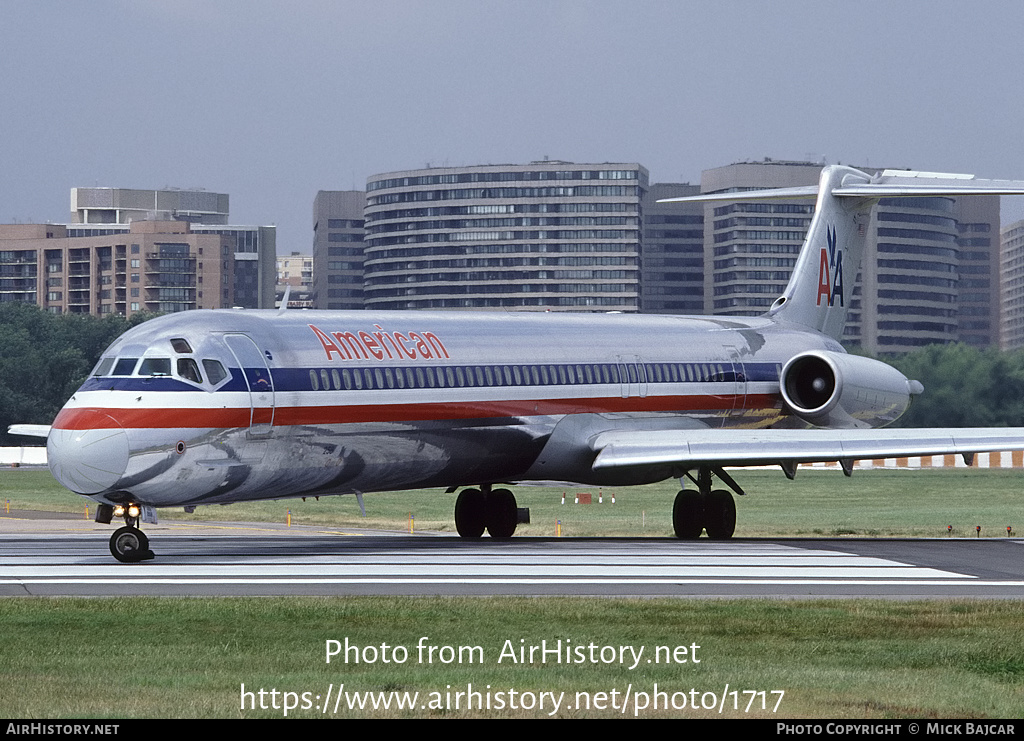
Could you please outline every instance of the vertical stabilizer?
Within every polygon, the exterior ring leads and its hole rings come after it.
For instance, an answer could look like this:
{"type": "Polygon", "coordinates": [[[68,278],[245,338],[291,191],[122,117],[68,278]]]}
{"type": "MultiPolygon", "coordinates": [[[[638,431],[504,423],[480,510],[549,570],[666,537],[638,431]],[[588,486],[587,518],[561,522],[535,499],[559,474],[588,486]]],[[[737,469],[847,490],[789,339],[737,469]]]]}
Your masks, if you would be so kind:
{"type": "Polygon", "coordinates": [[[789,282],[782,295],[773,304],[768,314],[780,321],[796,324],[825,333],[837,340],[841,338],[858,271],[864,254],[870,210],[876,199],[864,198],[839,198],[832,192],[841,187],[868,183],[871,179],[866,173],[844,166],[827,166],[821,171],[815,212],[789,282]]]}

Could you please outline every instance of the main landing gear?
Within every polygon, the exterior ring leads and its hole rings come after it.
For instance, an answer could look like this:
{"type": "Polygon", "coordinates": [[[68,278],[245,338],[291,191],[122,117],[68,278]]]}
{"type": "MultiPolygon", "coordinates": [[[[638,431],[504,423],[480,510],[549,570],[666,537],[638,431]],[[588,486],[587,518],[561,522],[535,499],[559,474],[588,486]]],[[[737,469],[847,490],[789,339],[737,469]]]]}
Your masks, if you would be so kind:
{"type": "MultiPolygon", "coordinates": [[[[455,504],[455,518],[456,528],[461,538],[476,539],[482,537],[485,528],[492,538],[504,539],[511,538],[520,520],[520,511],[513,493],[507,489],[491,489],[491,485],[485,484],[479,489],[471,488],[461,491],[455,504]]],[[[529,522],[527,509],[524,521],[529,522]]]]}
{"type": "Polygon", "coordinates": [[[680,481],[685,487],[685,477],[697,484],[697,490],[682,489],[677,495],[673,507],[673,526],[676,536],[681,539],[698,539],[704,530],[710,539],[722,540],[731,538],[735,532],[736,514],[735,502],[731,493],[723,489],[712,489],[712,474],[716,475],[739,495],[744,493],[728,474],[719,468],[700,467],[695,480],[688,470],[680,481]]]}
{"type": "Polygon", "coordinates": [[[113,505],[103,504],[98,506],[95,521],[102,523],[109,524],[113,517],[123,517],[125,525],[114,532],[109,541],[110,552],[119,561],[125,563],[134,563],[155,558],[154,554],[149,548],[148,537],[137,527],[141,511],[139,505],[131,503],[127,505],[113,505]]]}

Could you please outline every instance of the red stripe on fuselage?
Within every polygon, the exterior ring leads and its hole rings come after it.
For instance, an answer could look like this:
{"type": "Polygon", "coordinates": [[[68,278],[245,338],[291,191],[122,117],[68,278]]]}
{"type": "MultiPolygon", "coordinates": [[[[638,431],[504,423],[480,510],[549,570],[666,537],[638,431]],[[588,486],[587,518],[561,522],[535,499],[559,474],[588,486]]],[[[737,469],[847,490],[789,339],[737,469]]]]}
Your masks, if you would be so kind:
{"type": "MultiPolygon", "coordinates": [[[[275,427],[306,425],[525,417],[529,416],[592,413],[662,412],[691,413],[724,413],[754,409],[778,408],[779,402],[774,395],[761,394],[742,397],[728,396],[611,397],[607,398],[431,402],[427,403],[327,406],[275,407],[273,420],[275,427]],[[734,406],[740,399],[746,403],[737,410],[734,406]]],[[[250,408],[245,407],[228,409],[184,408],[115,409],[73,408],[61,410],[52,426],[59,429],[91,429],[110,428],[119,425],[124,428],[244,428],[250,425],[250,408]]]]}

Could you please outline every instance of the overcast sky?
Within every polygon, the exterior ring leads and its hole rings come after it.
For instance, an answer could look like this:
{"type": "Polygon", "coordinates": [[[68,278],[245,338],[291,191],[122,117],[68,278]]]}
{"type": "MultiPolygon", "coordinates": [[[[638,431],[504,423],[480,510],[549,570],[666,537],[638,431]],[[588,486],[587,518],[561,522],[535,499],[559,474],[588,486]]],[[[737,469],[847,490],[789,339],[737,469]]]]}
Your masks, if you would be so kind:
{"type": "MultiPolygon", "coordinates": [[[[651,181],[698,182],[703,169],[765,157],[974,173],[982,177],[1023,179],[1024,2],[662,2],[500,1],[187,0],[0,1],[0,223],[69,220],[69,189],[78,185],[139,188],[194,187],[229,193],[232,223],[278,225],[278,254],[312,251],[312,201],[318,190],[364,189],[367,175],[428,166],[523,163],[548,157],[578,162],[638,162],[650,169],[651,181]]],[[[1003,219],[1024,217],[1024,205],[1015,201],[1003,219]]]]}

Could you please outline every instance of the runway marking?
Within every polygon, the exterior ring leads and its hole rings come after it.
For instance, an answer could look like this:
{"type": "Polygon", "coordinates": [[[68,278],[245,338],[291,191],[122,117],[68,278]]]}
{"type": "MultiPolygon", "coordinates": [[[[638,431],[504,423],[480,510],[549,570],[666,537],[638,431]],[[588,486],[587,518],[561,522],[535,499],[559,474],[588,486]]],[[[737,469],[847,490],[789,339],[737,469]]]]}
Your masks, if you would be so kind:
{"type": "MultiPolygon", "coordinates": [[[[466,548],[457,540],[451,545],[456,552],[425,554],[386,550],[309,556],[277,557],[235,555],[227,557],[205,555],[178,562],[179,556],[165,556],[162,562],[126,566],[95,558],[70,560],[67,556],[36,556],[30,566],[25,556],[0,556],[4,576],[0,584],[142,583],[151,584],[324,584],[365,583],[414,584],[629,584],[769,583],[784,584],[864,583],[883,584],[981,584],[977,577],[880,558],[782,545],[754,546],[652,543],[650,555],[609,554],[607,549],[574,549],[571,553],[551,552],[552,548],[531,545],[524,548],[497,546],[502,552],[493,554],[493,548],[466,548]]],[[[630,549],[636,544],[612,544],[613,551],[630,549]]]]}
{"type": "Polygon", "coordinates": [[[860,543],[828,543],[844,550],[818,547],[820,542],[698,541],[652,540],[529,539],[507,542],[484,540],[468,543],[454,537],[387,537],[340,540],[319,530],[257,538],[223,534],[169,535],[157,542],[157,560],[134,564],[117,564],[107,553],[106,542],[86,533],[57,540],[0,535],[0,589],[2,594],[228,594],[357,593],[594,594],[697,595],[742,596],[763,587],[762,595],[820,596],[871,595],[882,597],[962,594],[1022,597],[1024,569],[1017,568],[1016,559],[1007,564],[1009,581],[993,578],[988,570],[975,577],[971,565],[953,572],[946,543],[918,541],[914,557],[885,558],[884,543],[869,546],[876,555],[857,555],[860,543]],[[935,567],[929,557],[943,558],[935,567]]]}

